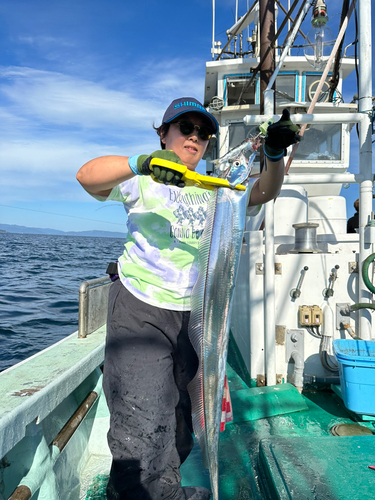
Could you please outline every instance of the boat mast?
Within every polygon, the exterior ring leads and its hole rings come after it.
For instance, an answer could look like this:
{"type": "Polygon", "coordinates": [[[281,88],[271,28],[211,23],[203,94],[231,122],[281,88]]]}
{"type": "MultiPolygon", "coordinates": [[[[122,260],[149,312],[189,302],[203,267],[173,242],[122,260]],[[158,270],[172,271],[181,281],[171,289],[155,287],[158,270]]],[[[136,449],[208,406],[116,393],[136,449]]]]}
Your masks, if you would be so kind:
{"type": "MultiPolygon", "coordinates": [[[[259,5],[260,31],[260,60],[262,60],[275,36],[275,11],[274,0],[260,0],[259,5]]],[[[265,114],[264,105],[264,92],[275,69],[275,49],[272,48],[264,60],[260,69],[260,114],[265,114]]]]}

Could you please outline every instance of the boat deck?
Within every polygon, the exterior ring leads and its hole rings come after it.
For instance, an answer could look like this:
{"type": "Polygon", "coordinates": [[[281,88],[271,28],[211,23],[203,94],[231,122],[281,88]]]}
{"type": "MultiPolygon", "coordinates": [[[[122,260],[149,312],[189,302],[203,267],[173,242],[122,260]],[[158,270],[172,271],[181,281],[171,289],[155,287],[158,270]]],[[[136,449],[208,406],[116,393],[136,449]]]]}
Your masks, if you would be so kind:
{"type": "MultiPolygon", "coordinates": [[[[280,499],[311,500],[341,500],[370,499],[374,498],[375,484],[375,470],[368,469],[368,465],[375,465],[375,435],[345,436],[334,436],[331,432],[332,427],[342,424],[354,424],[351,414],[344,408],[338,396],[332,390],[319,391],[312,389],[304,392],[301,397],[306,404],[307,410],[295,411],[295,403],[291,402],[292,413],[287,413],[288,409],[283,402],[282,414],[250,421],[236,421],[236,414],[244,415],[243,407],[237,407],[241,399],[237,397],[243,391],[249,395],[249,406],[254,403],[251,391],[230,367],[228,371],[233,406],[234,422],[226,425],[226,429],[221,435],[220,450],[219,477],[220,500],[280,499]]],[[[181,468],[184,484],[209,486],[208,472],[203,468],[199,447],[195,447],[191,455],[181,468]]],[[[375,430],[375,423],[371,421],[357,423],[360,431],[375,430]]],[[[270,411],[268,397],[264,408],[265,414],[270,411]]],[[[357,429],[351,425],[348,429],[352,432],[357,429]]]]}
{"type": "MultiPolygon", "coordinates": [[[[229,365],[227,371],[233,407],[234,420],[221,434],[219,454],[219,500],[263,500],[267,499],[288,500],[369,500],[374,498],[375,484],[375,470],[368,469],[368,465],[375,465],[375,435],[369,434],[375,430],[375,420],[356,422],[352,413],[345,409],[338,395],[328,387],[324,390],[309,389],[296,396],[296,390],[289,385],[250,389],[229,365]],[[330,430],[342,424],[349,424],[349,433],[370,433],[366,435],[334,436],[330,430]],[[271,416],[259,418],[262,414],[271,416]]],[[[182,484],[210,487],[208,470],[203,466],[200,449],[197,443],[186,462],[181,466],[182,484]]],[[[86,496],[86,500],[105,500],[105,483],[109,476],[97,476],[86,496]],[[98,495],[100,489],[103,496],[98,495]]]]}
{"type": "MultiPolygon", "coordinates": [[[[333,392],[328,385],[325,391],[311,387],[301,395],[289,384],[260,388],[251,388],[240,378],[241,368],[233,362],[229,354],[227,371],[233,407],[234,421],[227,425],[221,436],[219,455],[219,480],[220,500],[282,499],[307,500],[372,500],[375,496],[375,471],[367,466],[375,466],[375,420],[367,419],[362,421],[343,406],[337,386],[333,392]],[[352,435],[333,435],[331,429],[337,430],[341,424],[351,424],[344,429],[352,435]]],[[[75,389],[85,378],[85,396],[93,383],[88,375],[102,362],[105,331],[101,330],[84,340],[79,340],[73,335],[51,348],[2,374],[3,413],[0,420],[5,438],[1,443],[4,453],[22,439],[29,424],[50,411],[63,401],[64,413],[58,422],[52,412],[53,425],[59,430],[76,406],[73,401],[68,406],[66,393],[75,389]],[[25,372],[34,373],[34,379],[26,385],[14,384],[20,373],[24,381],[25,372]],[[10,419],[20,425],[9,425],[10,419]],[[14,394],[14,386],[20,391],[14,394]],[[62,363],[66,370],[60,370],[62,363]],[[6,432],[9,427],[14,431],[6,432]]],[[[108,411],[104,403],[104,398],[100,398],[99,405],[95,404],[77,433],[64,450],[65,462],[74,455],[74,446],[80,443],[85,436],[96,435],[90,449],[98,464],[92,462],[89,457],[83,475],[87,472],[87,479],[81,478],[81,491],[79,498],[89,500],[105,499],[105,484],[108,478],[110,457],[106,449],[105,436],[108,424],[108,411]]],[[[181,467],[183,485],[198,485],[210,487],[208,471],[203,467],[200,449],[197,444],[188,459],[181,467]]],[[[19,476],[10,490],[15,488],[23,474],[19,470],[19,476]]]]}

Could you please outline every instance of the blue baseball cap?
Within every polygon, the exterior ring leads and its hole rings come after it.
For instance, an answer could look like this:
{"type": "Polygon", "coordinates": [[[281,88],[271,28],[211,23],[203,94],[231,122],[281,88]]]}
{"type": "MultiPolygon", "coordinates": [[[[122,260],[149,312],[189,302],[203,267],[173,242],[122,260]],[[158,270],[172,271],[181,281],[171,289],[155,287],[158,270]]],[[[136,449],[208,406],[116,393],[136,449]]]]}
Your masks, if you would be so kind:
{"type": "Polygon", "coordinates": [[[183,97],[173,101],[169,106],[165,112],[162,122],[165,123],[169,123],[177,117],[183,114],[190,112],[200,113],[200,114],[204,115],[212,127],[213,133],[218,133],[219,125],[217,121],[214,116],[209,113],[200,102],[193,98],[189,97],[183,97]]]}

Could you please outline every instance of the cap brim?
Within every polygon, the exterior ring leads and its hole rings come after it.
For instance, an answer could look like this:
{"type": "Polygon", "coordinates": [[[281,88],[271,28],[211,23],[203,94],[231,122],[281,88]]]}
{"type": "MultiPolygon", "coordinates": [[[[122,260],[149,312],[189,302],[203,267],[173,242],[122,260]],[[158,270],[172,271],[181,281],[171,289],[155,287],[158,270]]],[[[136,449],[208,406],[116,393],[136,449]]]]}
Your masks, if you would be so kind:
{"type": "Polygon", "coordinates": [[[219,129],[219,125],[217,121],[210,113],[195,109],[188,109],[176,114],[170,119],[166,121],[163,122],[165,123],[169,123],[179,116],[189,113],[195,113],[200,114],[206,118],[208,120],[212,127],[212,133],[216,134],[217,133],[219,129]]]}

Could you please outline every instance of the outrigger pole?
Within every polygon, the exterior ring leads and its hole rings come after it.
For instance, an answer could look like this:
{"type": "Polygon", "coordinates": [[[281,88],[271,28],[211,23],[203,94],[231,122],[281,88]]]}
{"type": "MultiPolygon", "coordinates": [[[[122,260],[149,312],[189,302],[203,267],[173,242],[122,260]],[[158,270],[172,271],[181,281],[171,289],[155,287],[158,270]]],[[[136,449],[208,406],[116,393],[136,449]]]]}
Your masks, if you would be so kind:
{"type": "MultiPolygon", "coordinates": [[[[274,335],[275,337],[275,294],[274,271],[275,264],[274,249],[274,202],[272,201],[265,204],[265,223],[266,221],[265,239],[264,274],[265,272],[264,289],[264,304],[268,304],[264,309],[264,326],[266,381],[266,385],[276,385],[276,357],[274,335]]],[[[263,94],[269,84],[271,76],[275,69],[274,60],[275,49],[267,50],[275,35],[275,15],[274,0],[260,0],[259,6],[260,14],[260,60],[264,59],[260,71],[260,114],[274,114],[274,93],[272,90],[272,97],[265,104],[263,94]],[[268,50],[268,55],[264,57],[267,52],[268,50]]],[[[260,161],[262,166],[264,160],[263,150],[261,151],[261,156],[260,161]]]]}

